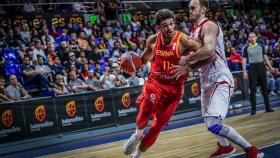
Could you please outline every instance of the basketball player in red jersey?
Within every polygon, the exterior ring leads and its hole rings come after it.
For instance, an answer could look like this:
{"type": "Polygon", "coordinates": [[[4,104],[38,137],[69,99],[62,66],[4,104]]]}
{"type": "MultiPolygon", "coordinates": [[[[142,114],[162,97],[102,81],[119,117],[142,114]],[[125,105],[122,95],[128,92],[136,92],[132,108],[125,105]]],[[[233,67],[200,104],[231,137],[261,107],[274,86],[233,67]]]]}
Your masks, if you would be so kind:
{"type": "Polygon", "coordinates": [[[235,148],[227,141],[229,140],[243,148],[247,154],[247,158],[260,158],[265,155],[259,151],[259,149],[253,146],[241,136],[231,127],[223,123],[223,119],[225,118],[227,113],[231,95],[232,96],[234,84],[232,75],[227,65],[224,48],[223,35],[222,28],[214,22],[206,18],[205,15],[209,4],[209,0],[191,0],[189,6],[189,11],[190,19],[193,23],[193,26],[191,30],[191,36],[195,39],[202,41],[203,45],[199,50],[185,57],[182,57],[179,63],[185,66],[185,69],[178,65],[173,67],[176,71],[177,77],[188,73],[192,69],[200,69],[201,89],[201,99],[202,115],[207,126],[209,132],[213,133],[218,139],[218,149],[209,157],[220,157],[229,156],[235,152],[235,148]]]}
{"type": "Polygon", "coordinates": [[[139,110],[136,121],[137,128],[135,132],[124,145],[123,150],[124,153],[131,156],[131,158],[139,158],[141,154],[153,145],[157,138],[162,128],[167,124],[179,103],[179,102],[182,97],[184,84],[186,77],[185,75],[180,77],[176,81],[176,77],[171,69],[171,65],[177,65],[181,56],[191,51],[197,51],[201,46],[201,44],[195,40],[178,31],[175,31],[175,15],[170,9],[162,9],[155,14],[156,21],[160,28],[160,32],[149,37],[146,43],[146,47],[141,57],[143,64],[146,64],[151,58],[152,60],[150,73],[148,79],[145,83],[142,93],[138,98],[136,102],[139,106],[139,110]],[[143,130],[151,117],[153,120],[152,124],[148,132],[144,137],[143,130]],[[136,145],[140,144],[139,147],[136,145]]]}

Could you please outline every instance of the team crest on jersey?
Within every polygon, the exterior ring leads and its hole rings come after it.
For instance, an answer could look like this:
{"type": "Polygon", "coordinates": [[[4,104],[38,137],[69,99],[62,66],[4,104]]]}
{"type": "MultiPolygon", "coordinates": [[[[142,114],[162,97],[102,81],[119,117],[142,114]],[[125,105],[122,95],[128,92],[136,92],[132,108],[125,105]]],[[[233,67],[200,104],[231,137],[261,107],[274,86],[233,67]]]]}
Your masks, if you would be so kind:
{"type": "Polygon", "coordinates": [[[177,50],[176,49],[176,43],[173,43],[172,48],[173,51],[177,50]]]}
{"type": "Polygon", "coordinates": [[[154,103],[156,99],[156,95],[153,93],[151,94],[150,95],[150,100],[154,103]]]}

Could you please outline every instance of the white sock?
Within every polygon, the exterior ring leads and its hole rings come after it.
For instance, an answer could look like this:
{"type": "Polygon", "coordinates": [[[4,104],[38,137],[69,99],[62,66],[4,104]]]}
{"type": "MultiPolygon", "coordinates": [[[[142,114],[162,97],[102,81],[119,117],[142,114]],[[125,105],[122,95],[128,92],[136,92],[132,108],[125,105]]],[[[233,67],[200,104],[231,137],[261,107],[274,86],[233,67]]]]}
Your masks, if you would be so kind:
{"type": "Polygon", "coordinates": [[[224,147],[227,146],[229,146],[229,144],[226,138],[216,135],[216,136],[218,140],[220,145],[224,147]]]}
{"type": "Polygon", "coordinates": [[[135,132],[138,137],[142,137],[144,135],[143,132],[143,128],[142,130],[136,129],[135,132]]]}

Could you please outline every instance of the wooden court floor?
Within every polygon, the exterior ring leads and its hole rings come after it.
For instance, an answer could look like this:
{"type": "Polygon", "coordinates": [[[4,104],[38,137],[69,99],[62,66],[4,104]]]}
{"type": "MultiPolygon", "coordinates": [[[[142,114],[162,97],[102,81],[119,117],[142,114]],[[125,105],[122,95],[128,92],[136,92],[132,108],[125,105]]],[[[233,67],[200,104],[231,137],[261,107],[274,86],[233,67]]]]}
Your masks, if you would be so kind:
{"type": "MultiPolygon", "coordinates": [[[[143,155],[143,158],[204,158],[208,157],[210,153],[214,151],[216,147],[216,139],[212,134],[208,133],[204,124],[199,124],[197,125],[191,126],[177,129],[164,132],[162,132],[154,146],[143,155]]],[[[247,114],[237,116],[229,118],[224,122],[229,125],[235,129],[251,143],[259,147],[262,147],[270,145],[274,143],[280,143],[280,108],[278,107],[275,112],[271,113],[264,113],[264,111],[260,111],[254,116],[250,116],[247,114]]],[[[116,142],[85,148],[64,152],[46,156],[44,157],[51,158],[72,158],[76,157],[83,158],[124,158],[129,157],[122,153],[122,146],[125,142],[123,141],[116,142]]],[[[237,147],[237,153],[243,152],[242,148],[237,147]]]]}

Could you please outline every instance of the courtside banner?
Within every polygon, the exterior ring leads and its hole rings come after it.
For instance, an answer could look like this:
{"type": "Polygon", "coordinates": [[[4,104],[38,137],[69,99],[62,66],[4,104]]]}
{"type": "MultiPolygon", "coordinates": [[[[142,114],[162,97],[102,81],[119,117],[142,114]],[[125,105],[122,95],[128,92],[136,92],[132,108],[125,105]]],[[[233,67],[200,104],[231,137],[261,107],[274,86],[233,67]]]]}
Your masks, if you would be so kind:
{"type": "Polygon", "coordinates": [[[26,132],[27,138],[31,138],[44,136],[57,134],[58,132],[56,113],[53,99],[50,97],[46,98],[34,99],[33,100],[23,101],[22,103],[24,111],[24,115],[26,123],[26,132]]]}
{"type": "Polygon", "coordinates": [[[112,89],[112,93],[114,105],[115,111],[116,109],[117,123],[120,124],[133,123],[136,121],[136,117],[138,112],[138,108],[135,103],[135,102],[137,98],[140,94],[142,90],[142,86],[136,86],[138,87],[128,88],[122,88],[112,89]]]}
{"type": "Polygon", "coordinates": [[[239,101],[243,99],[243,95],[245,95],[244,92],[243,76],[242,72],[236,72],[238,73],[233,73],[234,85],[234,89],[231,99],[231,103],[234,102],[239,101]]]}
{"type": "Polygon", "coordinates": [[[89,127],[98,128],[109,126],[111,126],[115,124],[114,110],[113,105],[111,91],[109,90],[106,90],[102,91],[92,92],[88,94],[85,94],[84,97],[87,110],[87,112],[89,123],[89,127]]]}
{"type": "Polygon", "coordinates": [[[185,89],[184,96],[185,94],[184,100],[185,98],[184,103],[186,106],[186,111],[190,111],[197,110],[201,108],[201,94],[200,79],[198,78],[193,80],[186,82],[185,85],[185,89]]]}
{"type": "Polygon", "coordinates": [[[86,111],[85,104],[84,106],[83,94],[78,94],[74,95],[60,96],[55,98],[55,104],[57,112],[58,123],[59,131],[60,133],[73,131],[88,128],[88,124],[87,120],[86,111]]]}
{"type": "Polygon", "coordinates": [[[26,138],[25,133],[25,128],[23,112],[22,106],[21,102],[11,102],[13,103],[8,103],[0,104],[0,115],[1,119],[0,128],[0,143],[8,143],[10,142],[19,140],[24,139],[26,138]]]}

